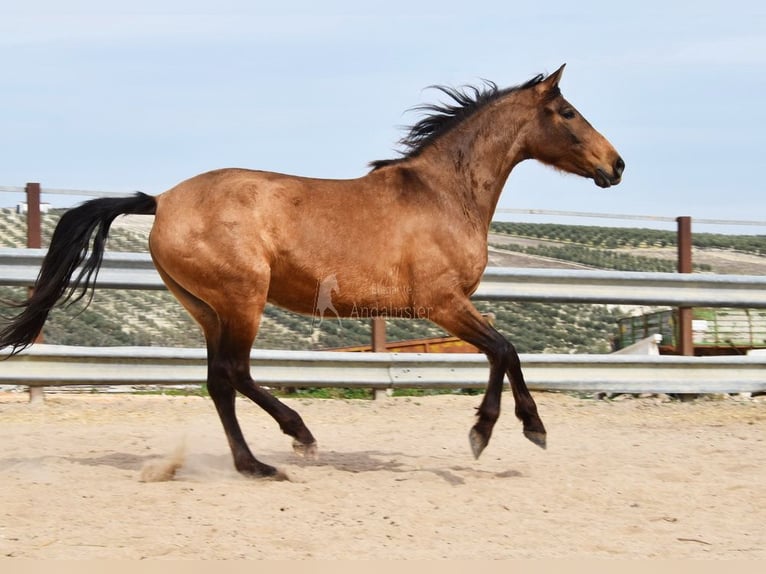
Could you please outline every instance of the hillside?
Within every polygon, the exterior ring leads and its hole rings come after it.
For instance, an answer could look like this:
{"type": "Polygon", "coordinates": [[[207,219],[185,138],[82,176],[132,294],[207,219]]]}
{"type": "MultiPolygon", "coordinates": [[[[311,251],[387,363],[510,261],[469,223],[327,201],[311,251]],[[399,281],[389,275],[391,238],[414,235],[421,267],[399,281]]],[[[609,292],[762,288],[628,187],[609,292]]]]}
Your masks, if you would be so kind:
{"type": "MultiPolygon", "coordinates": [[[[674,272],[676,268],[677,249],[675,232],[640,228],[623,228],[592,226],[493,222],[489,240],[491,246],[542,258],[579,264],[584,267],[618,269],[640,271],[655,271],[674,272]]],[[[708,272],[721,274],[766,275],[766,235],[729,235],[706,233],[694,233],[692,237],[692,258],[696,272],[708,272]]]]}
{"type": "MultiPolygon", "coordinates": [[[[168,292],[97,290],[91,305],[84,311],[81,305],[54,311],[45,327],[45,340],[50,343],[88,345],[205,346],[197,325],[168,292]]],[[[524,235],[515,235],[515,224],[495,224],[490,239],[490,265],[520,267],[599,268],[631,268],[635,270],[673,270],[674,246],[647,234],[628,246],[624,238],[631,235],[623,229],[593,228],[604,238],[596,242],[593,229],[562,225],[558,231],[534,229],[525,224],[517,230],[524,235]],[[580,237],[582,244],[572,240],[580,237]]],[[[519,352],[608,352],[617,319],[628,310],[600,305],[546,304],[501,302],[476,302],[481,312],[494,312],[496,327],[513,341],[519,352]]],[[[258,348],[293,349],[320,349],[369,343],[371,335],[369,322],[357,320],[325,321],[317,327],[311,319],[268,305],[256,344],[258,348]]],[[[702,272],[766,274],[766,258],[758,252],[759,244],[739,251],[725,246],[695,247],[695,258],[702,272]]],[[[145,251],[152,217],[132,216],[118,219],[112,227],[108,247],[111,251],[145,251]]],[[[387,325],[387,336],[390,341],[444,335],[443,331],[427,321],[390,320],[387,325]]],[[[25,217],[3,208],[0,212],[0,246],[23,247],[25,240],[25,217]]],[[[43,216],[44,244],[50,236],[59,214],[51,213],[43,216]]],[[[0,299],[19,301],[23,296],[23,290],[0,287],[0,299]]],[[[13,312],[4,308],[1,315],[8,316],[13,312]]]]}

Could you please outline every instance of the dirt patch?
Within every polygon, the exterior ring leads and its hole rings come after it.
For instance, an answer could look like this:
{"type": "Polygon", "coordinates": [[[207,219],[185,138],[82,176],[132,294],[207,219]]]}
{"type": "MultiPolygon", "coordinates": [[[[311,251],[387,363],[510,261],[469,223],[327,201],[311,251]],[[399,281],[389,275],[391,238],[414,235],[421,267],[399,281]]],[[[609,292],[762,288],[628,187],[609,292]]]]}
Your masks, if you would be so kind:
{"type": "Polygon", "coordinates": [[[481,460],[472,460],[467,435],[479,397],[451,396],[388,399],[384,401],[290,400],[319,440],[319,460],[300,460],[291,453],[290,442],[265,413],[244,399],[238,402],[243,429],[257,457],[284,470],[290,482],[248,480],[234,472],[225,438],[211,401],[200,397],[74,395],[50,397],[44,405],[29,405],[22,394],[0,394],[0,494],[0,556],[35,558],[290,558],[533,558],[558,557],[766,558],[766,402],[755,400],[664,402],[654,398],[596,402],[552,393],[535,394],[549,431],[549,450],[542,451],[524,439],[506,394],[506,409],[481,460]],[[177,461],[171,481],[142,482],[143,468],[177,461]]]}

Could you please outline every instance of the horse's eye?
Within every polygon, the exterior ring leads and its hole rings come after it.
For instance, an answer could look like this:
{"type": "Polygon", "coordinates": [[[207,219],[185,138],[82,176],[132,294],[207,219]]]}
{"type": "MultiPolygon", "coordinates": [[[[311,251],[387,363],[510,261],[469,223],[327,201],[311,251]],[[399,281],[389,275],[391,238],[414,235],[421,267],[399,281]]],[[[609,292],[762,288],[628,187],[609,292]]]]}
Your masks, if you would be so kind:
{"type": "Polygon", "coordinates": [[[571,120],[569,119],[574,119],[576,114],[574,110],[570,108],[564,108],[560,113],[561,116],[566,119],[571,120]]]}

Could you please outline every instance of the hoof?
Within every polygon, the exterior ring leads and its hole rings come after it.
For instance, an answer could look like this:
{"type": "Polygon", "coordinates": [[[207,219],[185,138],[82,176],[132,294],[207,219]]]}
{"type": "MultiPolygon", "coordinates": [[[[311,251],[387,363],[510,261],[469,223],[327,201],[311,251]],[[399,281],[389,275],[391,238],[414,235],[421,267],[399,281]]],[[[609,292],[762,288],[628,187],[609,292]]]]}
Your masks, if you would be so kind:
{"type": "Polygon", "coordinates": [[[241,474],[249,478],[260,479],[264,479],[278,481],[288,481],[290,480],[286,473],[270,465],[264,464],[256,461],[256,463],[247,465],[237,469],[241,474]]]}
{"type": "Polygon", "coordinates": [[[311,460],[316,460],[318,457],[318,447],[316,442],[313,442],[307,445],[300,442],[295,439],[292,444],[294,452],[299,456],[311,460]]]}
{"type": "Polygon", "coordinates": [[[261,477],[264,479],[274,481],[285,481],[290,482],[290,478],[285,472],[275,468],[276,472],[272,475],[261,477]]]}
{"type": "Polygon", "coordinates": [[[489,438],[480,433],[474,426],[469,433],[469,440],[474,457],[477,459],[479,458],[481,454],[488,444],[489,438]]]}
{"type": "Polygon", "coordinates": [[[547,446],[547,434],[543,432],[531,431],[524,430],[523,433],[525,437],[535,444],[545,450],[547,446]]]}
{"type": "Polygon", "coordinates": [[[238,471],[248,478],[261,480],[280,481],[290,481],[290,479],[285,472],[270,466],[268,471],[260,470],[256,472],[248,471],[238,471]]]}

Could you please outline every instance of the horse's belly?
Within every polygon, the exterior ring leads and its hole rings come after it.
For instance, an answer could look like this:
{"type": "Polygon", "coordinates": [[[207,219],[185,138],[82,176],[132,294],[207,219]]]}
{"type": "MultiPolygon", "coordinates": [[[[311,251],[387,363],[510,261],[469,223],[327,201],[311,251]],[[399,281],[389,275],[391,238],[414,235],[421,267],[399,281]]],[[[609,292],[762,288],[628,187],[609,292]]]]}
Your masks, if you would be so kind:
{"type": "Polygon", "coordinates": [[[378,316],[413,318],[424,315],[427,311],[414,304],[413,289],[408,283],[394,281],[389,277],[376,277],[370,274],[360,273],[357,269],[348,271],[340,270],[328,273],[302,273],[295,271],[287,274],[273,269],[268,298],[269,302],[298,313],[321,316],[325,315],[354,318],[362,318],[378,316]]]}

